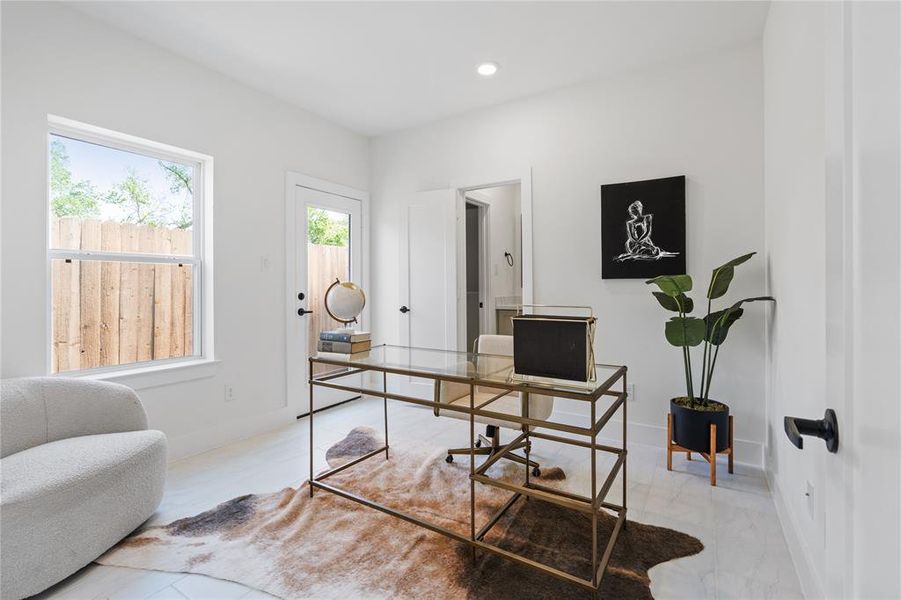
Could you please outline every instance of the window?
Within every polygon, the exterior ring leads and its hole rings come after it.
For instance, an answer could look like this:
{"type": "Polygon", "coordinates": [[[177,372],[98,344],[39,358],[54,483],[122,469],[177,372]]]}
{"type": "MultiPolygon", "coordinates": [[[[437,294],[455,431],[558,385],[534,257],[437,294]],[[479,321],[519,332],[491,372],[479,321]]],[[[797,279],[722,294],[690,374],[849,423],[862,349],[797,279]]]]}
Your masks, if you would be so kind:
{"type": "Polygon", "coordinates": [[[54,373],[113,368],[155,361],[177,362],[212,354],[204,346],[205,309],[204,260],[205,237],[204,185],[213,165],[210,157],[63,120],[51,120],[48,143],[49,203],[50,323],[49,372],[54,373]]]}

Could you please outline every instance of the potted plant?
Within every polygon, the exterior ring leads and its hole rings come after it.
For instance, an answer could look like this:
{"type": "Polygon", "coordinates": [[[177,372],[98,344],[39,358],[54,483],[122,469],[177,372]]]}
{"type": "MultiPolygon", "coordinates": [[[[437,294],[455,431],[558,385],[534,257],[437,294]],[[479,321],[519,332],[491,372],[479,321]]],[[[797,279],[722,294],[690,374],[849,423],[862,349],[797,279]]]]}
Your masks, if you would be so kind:
{"type": "Polygon", "coordinates": [[[773,297],[763,296],[743,299],[721,310],[713,311],[713,301],[725,295],[734,276],[734,268],[748,260],[756,253],[752,252],[734,259],[713,270],[707,293],[707,314],[702,318],[691,316],[695,304],[686,293],[692,290],[692,279],[688,274],[659,276],[645,282],[654,285],[660,290],[651,292],[663,308],[679,314],[670,318],[665,325],[665,337],[670,344],[682,349],[686,387],[686,395],[671,399],[670,405],[673,422],[673,441],[684,448],[705,453],[710,449],[710,423],[717,426],[717,453],[728,448],[728,428],[729,406],[724,403],[711,399],[710,391],[718,355],[731,327],[743,314],[742,304],[755,301],[774,301],[773,297]],[[699,390],[695,389],[690,348],[703,345],[699,390]]]}

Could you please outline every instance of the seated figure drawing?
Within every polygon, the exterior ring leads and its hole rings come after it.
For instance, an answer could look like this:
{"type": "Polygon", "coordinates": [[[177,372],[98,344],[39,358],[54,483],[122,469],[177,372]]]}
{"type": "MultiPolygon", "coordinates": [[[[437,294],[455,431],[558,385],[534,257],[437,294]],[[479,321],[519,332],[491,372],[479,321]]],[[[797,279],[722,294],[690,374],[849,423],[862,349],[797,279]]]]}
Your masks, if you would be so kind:
{"type": "Polygon", "coordinates": [[[627,238],[625,245],[625,252],[615,257],[615,262],[622,262],[632,260],[657,260],[667,257],[677,256],[679,252],[668,252],[655,245],[651,238],[653,214],[643,214],[643,205],[639,199],[630,204],[627,210],[631,218],[626,224],[627,238]]]}

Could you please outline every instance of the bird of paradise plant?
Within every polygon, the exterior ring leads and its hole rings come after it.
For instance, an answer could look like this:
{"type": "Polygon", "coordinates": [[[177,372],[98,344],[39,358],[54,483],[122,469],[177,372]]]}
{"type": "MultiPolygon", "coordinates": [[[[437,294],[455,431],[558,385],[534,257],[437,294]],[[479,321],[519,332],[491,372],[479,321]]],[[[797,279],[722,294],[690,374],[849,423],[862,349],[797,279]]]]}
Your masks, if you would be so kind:
{"type": "Polygon", "coordinates": [[[659,291],[651,292],[662,307],[679,315],[670,318],[665,325],[665,336],[670,345],[682,348],[688,406],[696,410],[710,410],[715,409],[710,400],[710,389],[718,355],[731,327],[744,314],[743,303],[759,301],[776,301],[772,296],[761,296],[742,299],[723,309],[713,311],[713,301],[725,295],[734,276],[735,267],[749,260],[756,253],[752,252],[733,259],[713,270],[707,292],[707,314],[702,318],[691,316],[695,304],[686,293],[691,291],[693,286],[692,278],[688,274],[659,276],[645,282],[656,286],[659,291]],[[703,344],[703,348],[699,395],[695,393],[690,349],[703,344]]]}

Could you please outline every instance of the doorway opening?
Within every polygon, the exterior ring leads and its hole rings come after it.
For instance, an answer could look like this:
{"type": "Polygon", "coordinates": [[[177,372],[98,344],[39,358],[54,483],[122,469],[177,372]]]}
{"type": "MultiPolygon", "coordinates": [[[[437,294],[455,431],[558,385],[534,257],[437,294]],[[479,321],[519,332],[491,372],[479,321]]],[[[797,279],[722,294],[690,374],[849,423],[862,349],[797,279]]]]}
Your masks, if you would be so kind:
{"type": "Polygon", "coordinates": [[[512,335],[512,318],[519,310],[523,302],[522,245],[522,217],[521,184],[517,182],[467,190],[464,195],[465,201],[464,253],[465,257],[464,289],[460,295],[466,299],[458,321],[467,351],[473,351],[476,339],[482,334],[512,335]]]}
{"type": "Polygon", "coordinates": [[[467,199],[465,211],[465,228],[466,310],[466,348],[473,351],[476,340],[485,327],[485,299],[488,291],[488,282],[484,280],[488,270],[485,263],[488,258],[485,237],[489,215],[488,210],[488,205],[467,199]]]}

